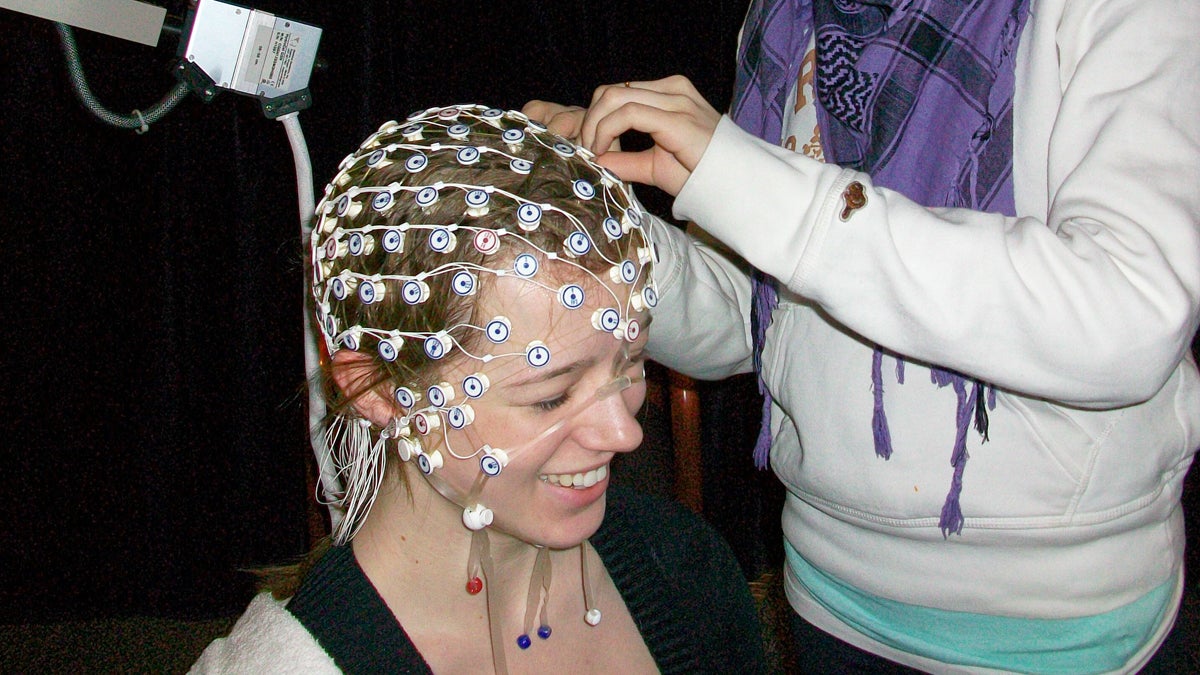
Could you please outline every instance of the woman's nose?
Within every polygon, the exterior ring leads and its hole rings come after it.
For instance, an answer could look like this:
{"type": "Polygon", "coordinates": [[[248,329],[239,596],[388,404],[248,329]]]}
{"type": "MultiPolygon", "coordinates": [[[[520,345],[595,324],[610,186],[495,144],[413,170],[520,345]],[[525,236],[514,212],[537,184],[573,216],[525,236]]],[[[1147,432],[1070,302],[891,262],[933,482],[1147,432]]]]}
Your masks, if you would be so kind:
{"type": "Polygon", "coordinates": [[[576,439],[583,446],[590,449],[614,452],[629,452],[640,446],[643,439],[643,431],[636,417],[645,396],[645,381],[631,383],[623,389],[597,399],[585,410],[581,413],[576,431],[576,439]]]}

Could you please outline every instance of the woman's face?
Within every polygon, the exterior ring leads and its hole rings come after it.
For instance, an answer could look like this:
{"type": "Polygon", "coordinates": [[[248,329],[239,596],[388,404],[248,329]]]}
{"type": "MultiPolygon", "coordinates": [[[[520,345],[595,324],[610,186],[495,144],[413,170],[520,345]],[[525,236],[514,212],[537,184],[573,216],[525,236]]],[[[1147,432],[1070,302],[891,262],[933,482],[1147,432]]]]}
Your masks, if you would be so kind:
{"type": "MultiPolygon", "coordinates": [[[[480,479],[484,445],[504,452],[510,460],[497,475],[488,477],[472,502],[491,508],[495,518],[491,528],[528,542],[560,549],[574,546],[592,535],[603,520],[609,465],[614,455],[638,448],[643,434],[635,415],[644,401],[643,356],[646,332],[633,343],[593,327],[592,316],[598,308],[623,306],[627,300],[627,288],[610,289],[594,281],[584,285],[588,302],[577,309],[566,309],[554,292],[513,277],[502,277],[482,292],[481,317],[507,317],[512,332],[503,344],[486,344],[497,357],[486,363],[472,358],[457,358],[443,377],[455,389],[455,403],[468,402],[475,420],[458,431],[445,425],[422,439],[428,453],[439,449],[445,462],[436,475],[464,499],[480,479]],[[467,398],[460,383],[477,372],[485,375],[490,385],[482,397],[467,398]],[[538,340],[549,350],[549,361],[537,368],[526,359],[526,346],[538,340]]],[[[644,325],[649,316],[631,315],[644,325]]]]}

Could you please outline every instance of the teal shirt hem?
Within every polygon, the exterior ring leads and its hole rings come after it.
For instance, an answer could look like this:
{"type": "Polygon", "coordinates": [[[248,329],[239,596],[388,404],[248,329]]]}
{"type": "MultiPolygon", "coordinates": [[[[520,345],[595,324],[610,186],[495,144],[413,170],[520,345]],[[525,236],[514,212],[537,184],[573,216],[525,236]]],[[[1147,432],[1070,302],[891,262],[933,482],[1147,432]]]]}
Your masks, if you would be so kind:
{"type": "Polygon", "coordinates": [[[1170,579],[1129,604],[1101,614],[1063,619],[1029,619],[945,610],[900,602],[868,594],[813,566],[785,541],[786,560],[800,583],[817,603],[850,627],[879,642],[899,650],[946,663],[1031,673],[1060,674],[1103,673],[1123,667],[1154,635],[1170,605],[1176,581],[1170,579]]]}

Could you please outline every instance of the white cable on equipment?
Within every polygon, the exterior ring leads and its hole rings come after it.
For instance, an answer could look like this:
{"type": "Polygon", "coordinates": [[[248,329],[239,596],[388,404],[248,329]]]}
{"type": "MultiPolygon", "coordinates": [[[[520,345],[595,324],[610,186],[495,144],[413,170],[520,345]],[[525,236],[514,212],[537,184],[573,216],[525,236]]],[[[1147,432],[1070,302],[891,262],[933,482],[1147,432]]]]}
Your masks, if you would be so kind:
{"type": "MultiPolygon", "coordinates": [[[[318,487],[322,494],[316,496],[321,503],[330,503],[334,496],[343,490],[330,456],[321,451],[321,430],[326,412],[324,400],[317,385],[321,370],[319,342],[311,319],[312,313],[310,293],[305,292],[303,313],[305,373],[310,384],[308,391],[308,427],[313,451],[318,463],[320,481],[318,487]]],[[[297,111],[285,114],[277,118],[284,126],[293,154],[295,165],[300,214],[302,241],[307,242],[311,237],[315,199],[310,158],[297,111]]],[[[336,529],[342,511],[330,508],[329,512],[332,526],[336,529]]]]}

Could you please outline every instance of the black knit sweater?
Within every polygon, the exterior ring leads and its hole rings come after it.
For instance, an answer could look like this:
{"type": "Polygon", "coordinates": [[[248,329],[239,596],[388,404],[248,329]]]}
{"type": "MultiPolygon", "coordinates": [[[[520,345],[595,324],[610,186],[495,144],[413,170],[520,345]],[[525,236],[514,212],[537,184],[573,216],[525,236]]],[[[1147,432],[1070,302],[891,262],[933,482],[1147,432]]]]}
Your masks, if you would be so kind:
{"type": "MultiPolygon", "coordinates": [[[[591,540],[627,606],[661,673],[758,673],[766,670],[757,616],[744,576],[724,541],[704,521],[677,504],[613,487],[609,492],[605,522],[591,540]]],[[[356,562],[349,546],[334,548],[318,562],[287,606],[345,673],[431,673],[429,667],[356,562]]]]}

